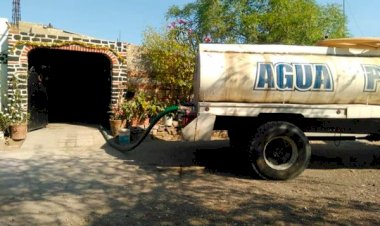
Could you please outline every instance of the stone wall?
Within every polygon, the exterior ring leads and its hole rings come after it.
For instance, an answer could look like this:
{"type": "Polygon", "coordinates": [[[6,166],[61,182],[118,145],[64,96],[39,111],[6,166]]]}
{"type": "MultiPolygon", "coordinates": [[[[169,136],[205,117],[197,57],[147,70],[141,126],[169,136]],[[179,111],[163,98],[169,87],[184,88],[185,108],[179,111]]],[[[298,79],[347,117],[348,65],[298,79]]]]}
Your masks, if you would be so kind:
{"type": "MultiPolygon", "coordinates": [[[[112,92],[111,103],[115,103],[119,94],[120,89],[125,89],[130,84],[136,84],[140,87],[150,83],[148,77],[141,62],[141,54],[140,47],[128,43],[102,40],[67,32],[47,26],[25,23],[21,23],[20,27],[11,27],[8,36],[8,84],[12,78],[17,78],[18,82],[18,87],[21,91],[25,110],[27,110],[27,97],[28,55],[30,51],[36,48],[47,48],[74,51],[97,53],[105,55],[110,61],[112,65],[112,92]]],[[[12,91],[8,91],[8,95],[12,95],[12,91]]]]}

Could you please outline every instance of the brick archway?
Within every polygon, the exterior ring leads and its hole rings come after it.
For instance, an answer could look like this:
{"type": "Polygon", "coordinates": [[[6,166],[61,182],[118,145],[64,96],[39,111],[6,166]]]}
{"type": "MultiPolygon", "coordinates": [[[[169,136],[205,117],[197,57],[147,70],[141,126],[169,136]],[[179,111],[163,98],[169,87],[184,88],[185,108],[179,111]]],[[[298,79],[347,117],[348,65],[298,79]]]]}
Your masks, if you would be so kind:
{"type": "Polygon", "coordinates": [[[83,52],[94,53],[99,53],[104,55],[108,57],[112,63],[112,65],[113,65],[119,66],[119,60],[117,56],[112,52],[110,50],[106,50],[102,48],[97,48],[85,47],[78,45],[63,45],[65,46],[57,47],[48,47],[40,46],[42,47],[26,46],[24,47],[20,55],[20,63],[23,64],[28,63],[28,55],[30,51],[36,48],[45,48],[62,50],[73,51],[83,52]]]}

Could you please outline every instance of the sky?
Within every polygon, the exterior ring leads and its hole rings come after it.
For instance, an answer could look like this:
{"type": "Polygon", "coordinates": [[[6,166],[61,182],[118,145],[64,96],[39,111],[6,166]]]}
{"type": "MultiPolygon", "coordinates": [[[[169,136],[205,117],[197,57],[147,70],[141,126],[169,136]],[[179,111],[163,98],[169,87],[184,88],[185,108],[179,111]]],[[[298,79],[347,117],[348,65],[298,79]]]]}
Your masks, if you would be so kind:
{"type": "MultiPolygon", "coordinates": [[[[51,23],[54,27],[68,31],[107,40],[118,40],[135,44],[141,44],[143,39],[143,33],[149,26],[159,30],[165,28],[168,23],[165,17],[167,11],[170,6],[175,5],[182,6],[187,3],[193,2],[193,0],[20,0],[21,4],[21,20],[43,24],[47,24],[51,23]]],[[[329,4],[336,3],[342,6],[345,1],[345,12],[348,19],[348,26],[351,37],[380,37],[380,14],[378,11],[380,4],[380,0],[316,0],[320,4],[329,4]]],[[[12,21],[12,0],[0,0],[0,17],[12,21]]]]}

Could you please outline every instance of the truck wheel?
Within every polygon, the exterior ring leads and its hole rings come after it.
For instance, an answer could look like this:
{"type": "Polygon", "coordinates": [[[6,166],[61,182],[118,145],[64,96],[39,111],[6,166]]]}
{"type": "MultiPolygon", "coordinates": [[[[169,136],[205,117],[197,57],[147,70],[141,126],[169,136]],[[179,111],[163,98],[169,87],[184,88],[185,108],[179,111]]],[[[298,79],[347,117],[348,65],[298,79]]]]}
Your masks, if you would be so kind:
{"type": "Polygon", "coordinates": [[[279,122],[269,122],[259,127],[249,147],[249,155],[252,167],[260,177],[266,179],[285,180],[293,178],[301,174],[308,164],[311,156],[311,148],[308,140],[304,133],[297,127],[291,123],[278,121],[279,122]]]}

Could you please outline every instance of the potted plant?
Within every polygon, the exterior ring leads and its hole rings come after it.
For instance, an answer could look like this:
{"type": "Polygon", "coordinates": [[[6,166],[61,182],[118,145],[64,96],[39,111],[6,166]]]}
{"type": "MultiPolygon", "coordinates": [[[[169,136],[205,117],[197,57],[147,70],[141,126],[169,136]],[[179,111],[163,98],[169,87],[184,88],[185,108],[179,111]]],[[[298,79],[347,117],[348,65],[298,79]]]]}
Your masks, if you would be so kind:
{"type": "Polygon", "coordinates": [[[18,88],[16,79],[13,79],[10,84],[9,88],[10,88],[12,94],[8,97],[7,101],[7,105],[4,109],[5,114],[4,115],[7,119],[9,123],[10,135],[12,140],[22,140],[26,138],[27,132],[27,123],[29,116],[26,110],[26,106],[22,103],[22,99],[21,92],[18,88]]]}
{"type": "Polygon", "coordinates": [[[128,103],[132,113],[131,120],[131,125],[135,127],[139,125],[143,125],[145,126],[149,124],[148,110],[150,107],[149,97],[147,93],[143,91],[139,91],[128,103]]]}
{"type": "Polygon", "coordinates": [[[124,101],[121,107],[122,107],[123,111],[123,117],[126,121],[126,125],[130,125],[131,124],[131,120],[133,116],[134,112],[134,106],[132,105],[130,100],[128,101],[124,101]]]}
{"type": "Polygon", "coordinates": [[[139,125],[148,126],[151,117],[155,117],[163,108],[161,107],[161,103],[157,100],[156,96],[153,95],[144,91],[141,91],[136,94],[135,94],[134,98],[129,101],[128,104],[130,105],[132,116],[131,122],[132,126],[136,126],[135,127],[139,125]]]}
{"type": "Polygon", "coordinates": [[[126,125],[126,119],[124,105],[123,91],[121,88],[118,95],[118,98],[115,104],[111,104],[110,107],[110,112],[109,110],[110,116],[109,118],[111,133],[113,136],[117,136],[119,133],[119,131],[120,129],[125,127],[126,125]]]}
{"type": "Polygon", "coordinates": [[[10,124],[10,121],[8,115],[8,113],[3,113],[5,112],[0,111],[0,140],[3,140],[4,139],[4,135],[6,128],[7,130],[10,124]]]}
{"type": "Polygon", "coordinates": [[[157,116],[164,108],[162,107],[162,103],[158,101],[158,100],[154,95],[149,101],[150,105],[149,103],[149,106],[147,110],[147,113],[150,118],[157,116]]]}

